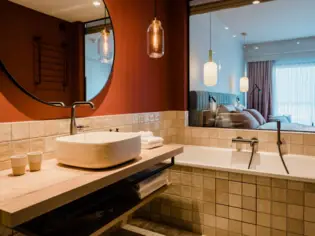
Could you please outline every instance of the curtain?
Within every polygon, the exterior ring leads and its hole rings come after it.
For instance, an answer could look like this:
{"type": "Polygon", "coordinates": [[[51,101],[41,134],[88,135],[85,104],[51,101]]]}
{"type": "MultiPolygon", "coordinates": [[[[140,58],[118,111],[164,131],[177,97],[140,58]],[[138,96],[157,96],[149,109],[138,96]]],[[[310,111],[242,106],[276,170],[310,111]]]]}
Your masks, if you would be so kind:
{"type": "Polygon", "coordinates": [[[257,109],[267,121],[269,116],[272,112],[272,83],[273,67],[274,61],[262,61],[260,62],[249,62],[247,67],[248,71],[249,85],[249,90],[247,94],[247,104],[248,108],[257,109]]]}
{"type": "Polygon", "coordinates": [[[315,63],[306,62],[308,63],[299,63],[281,64],[275,65],[275,76],[273,81],[274,91],[274,100],[273,115],[291,115],[292,122],[297,123],[308,125],[312,125],[315,120],[315,63]]]}

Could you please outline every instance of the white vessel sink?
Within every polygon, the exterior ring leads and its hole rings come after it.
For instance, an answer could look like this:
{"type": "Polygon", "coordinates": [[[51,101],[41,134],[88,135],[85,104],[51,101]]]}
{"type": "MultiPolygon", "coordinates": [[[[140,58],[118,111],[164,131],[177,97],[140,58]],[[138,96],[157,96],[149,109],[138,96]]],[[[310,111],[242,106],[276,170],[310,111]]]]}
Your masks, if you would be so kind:
{"type": "Polygon", "coordinates": [[[59,163],[77,167],[96,169],[105,168],[117,165],[138,157],[141,152],[141,139],[139,134],[135,133],[109,132],[91,132],[56,138],[56,157],[59,163]]]}

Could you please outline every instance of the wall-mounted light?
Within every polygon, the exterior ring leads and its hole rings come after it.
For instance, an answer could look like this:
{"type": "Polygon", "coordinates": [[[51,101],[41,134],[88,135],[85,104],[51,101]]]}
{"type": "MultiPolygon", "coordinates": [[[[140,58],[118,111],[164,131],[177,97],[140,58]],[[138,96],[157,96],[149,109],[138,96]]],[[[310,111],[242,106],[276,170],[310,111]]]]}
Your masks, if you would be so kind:
{"type": "Polygon", "coordinates": [[[260,3],[260,1],[258,0],[256,0],[252,2],[254,5],[255,3],[255,5],[260,3]]]}
{"type": "Polygon", "coordinates": [[[149,26],[147,30],[147,53],[150,58],[156,58],[154,59],[161,58],[164,54],[164,30],[162,26],[161,21],[158,20],[156,16],[156,0],[154,2],[154,18],[152,22],[149,26]]]}
{"type": "Polygon", "coordinates": [[[209,13],[210,17],[210,44],[209,57],[209,61],[204,64],[204,84],[207,86],[214,86],[217,84],[218,70],[217,64],[214,62],[213,61],[212,41],[212,26],[211,17],[211,13],[209,13]]]}
{"type": "Polygon", "coordinates": [[[96,0],[97,1],[93,1],[93,5],[96,7],[98,7],[102,4],[100,2],[96,0]]]}
{"type": "Polygon", "coordinates": [[[113,57],[112,48],[113,50],[113,45],[111,45],[110,36],[110,31],[106,25],[106,20],[110,18],[109,17],[107,14],[107,10],[106,9],[105,16],[105,24],[104,28],[101,32],[101,36],[99,39],[99,47],[100,61],[103,63],[108,63],[112,61],[113,57]]]}

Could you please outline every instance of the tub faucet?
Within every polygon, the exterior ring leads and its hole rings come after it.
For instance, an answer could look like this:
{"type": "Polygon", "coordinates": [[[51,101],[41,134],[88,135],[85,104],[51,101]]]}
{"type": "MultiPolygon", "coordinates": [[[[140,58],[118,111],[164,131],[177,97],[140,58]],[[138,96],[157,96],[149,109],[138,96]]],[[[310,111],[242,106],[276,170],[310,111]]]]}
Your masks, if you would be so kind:
{"type": "Polygon", "coordinates": [[[255,145],[259,143],[258,139],[257,138],[247,139],[243,139],[242,137],[232,138],[232,143],[245,143],[250,144],[250,146],[252,149],[250,160],[248,165],[248,169],[250,169],[253,158],[255,151],[255,145]]]}
{"type": "Polygon", "coordinates": [[[281,139],[281,123],[278,119],[277,124],[277,143],[279,155],[283,164],[284,167],[287,174],[289,174],[289,172],[284,160],[283,157],[281,149],[282,142],[281,139]]]}
{"type": "Polygon", "coordinates": [[[84,105],[89,105],[93,110],[95,107],[94,103],[90,102],[75,102],[72,104],[71,111],[71,116],[70,131],[70,135],[78,134],[77,133],[77,129],[76,122],[75,117],[76,119],[75,109],[77,106],[84,105]]]}

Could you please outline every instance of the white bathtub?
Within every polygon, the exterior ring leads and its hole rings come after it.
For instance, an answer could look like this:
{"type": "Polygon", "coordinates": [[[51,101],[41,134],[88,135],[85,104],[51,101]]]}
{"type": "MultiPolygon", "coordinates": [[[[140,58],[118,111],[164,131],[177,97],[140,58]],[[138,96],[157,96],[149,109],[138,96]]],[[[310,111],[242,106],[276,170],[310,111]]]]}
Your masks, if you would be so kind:
{"type": "Polygon", "coordinates": [[[289,179],[308,182],[315,182],[315,157],[290,154],[284,155],[284,159],[290,173],[289,175],[286,173],[280,157],[278,153],[273,153],[259,152],[254,155],[250,170],[248,170],[248,164],[250,160],[251,152],[245,151],[238,151],[230,149],[214,148],[210,147],[194,146],[185,145],[184,150],[185,152],[175,157],[175,164],[179,165],[209,169],[221,170],[231,172],[250,174],[273,177],[289,179]]]}

